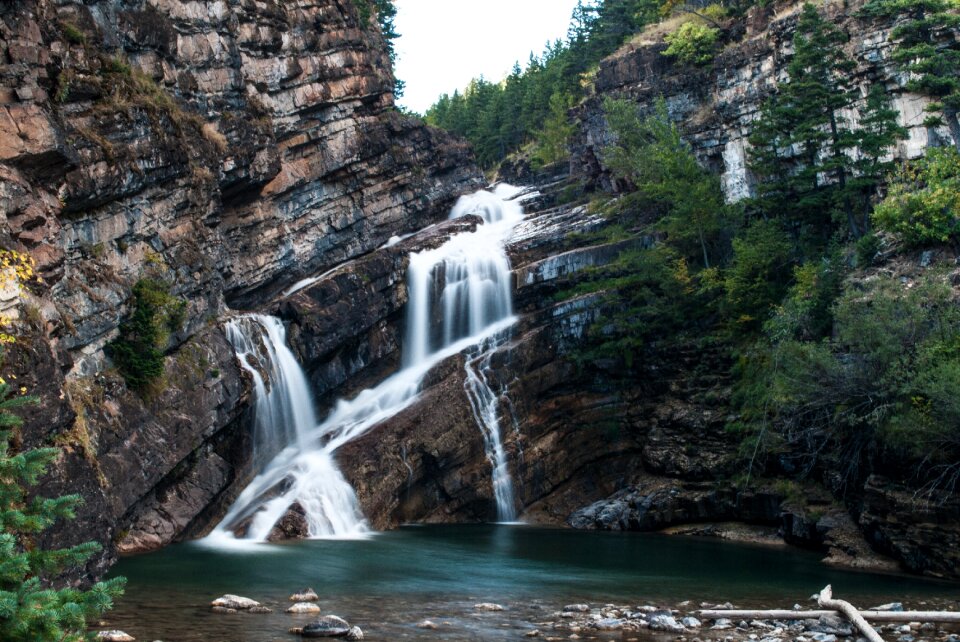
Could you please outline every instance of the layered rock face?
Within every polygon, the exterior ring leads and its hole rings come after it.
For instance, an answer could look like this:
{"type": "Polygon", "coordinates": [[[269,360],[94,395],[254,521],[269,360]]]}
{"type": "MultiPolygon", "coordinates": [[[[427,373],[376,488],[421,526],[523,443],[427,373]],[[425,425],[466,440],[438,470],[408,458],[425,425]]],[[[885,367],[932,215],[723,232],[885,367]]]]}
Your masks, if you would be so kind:
{"type": "Polygon", "coordinates": [[[44,401],[41,407],[26,411],[25,444],[66,444],[66,452],[43,492],[78,491],[87,499],[76,527],[60,534],[62,543],[92,538],[130,551],[152,548],[200,531],[248,474],[245,412],[250,390],[216,321],[231,308],[261,307],[271,296],[300,279],[369,252],[395,235],[418,229],[444,215],[457,195],[474,189],[481,179],[464,144],[399,114],[393,107],[391,66],[377,25],[361,23],[353,0],[252,1],[106,0],[92,2],[29,0],[0,6],[0,198],[2,246],[30,253],[42,279],[16,308],[24,338],[8,350],[4,368],[44,401]],[[104,350],[129,312],[131,286],[146,276],[161,278],[186,305],[183,325],[171,329],[163,381],[146,395],[131,394],[112,370],[104,350]]]}
{"type": "MultiPolygon", "coordinates": [[[[664,97],[671,117],[676,120],[703,165],[720,175],[727,200],[736,201],[752,195],[755,180],[748,167],[749,134],[764,102],[785,77],[801,4],[786,5],[772,4],[753,7],[745,20],[734,25],[723,34],[726,44],[710,66],[696,67],[681,64],[663,54],[666,44],[654,42],[625,45],[619,52],[601,62],[595,81],[595,93],[577,111],[581,126],[575,138],[571,170],[600,185],[615,189],[602,160],[602,148],[612,140],[603,115],[603,102],[607,97],[622,98],[637,102],[640,110],[652,113],[656,99],[664,97]]],[[[927,146],[952,143],[948,129],[925,127],[927,98],[907,92],[904,88],[907,78],[889,58],[893,46],[889,39],[893,23],[855,17],[865,2],[858,0],[848,3],[826,3],[820,10],[850,37],[844,50],[856,62],[853,83],[864,97],[872,84],[880,82],[891,95],[891,106],[899,112],[898,122],[908,129],[908,138],[898,143],[893,155],[899,158],[917,158],[927,146]]],[[[858,122],[862,99],[847,116],[851,122],[858,122]]]]}

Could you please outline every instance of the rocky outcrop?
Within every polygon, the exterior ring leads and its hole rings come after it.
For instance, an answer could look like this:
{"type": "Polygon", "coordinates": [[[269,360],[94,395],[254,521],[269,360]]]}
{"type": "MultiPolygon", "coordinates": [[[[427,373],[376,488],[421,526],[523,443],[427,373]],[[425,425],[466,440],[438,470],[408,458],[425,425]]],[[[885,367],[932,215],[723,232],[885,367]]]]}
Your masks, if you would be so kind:
{"type": "MultiPolygon", "coordinates": [[[[753,194],[754,179],[748,167],[749,135],[763,103],[785,77],[801,3],[783,2],[751,7],[746,19],[730,25],[722,34],[724,47],[707,67],[688,66],[662,54],[667,44],[654,38],[636,39],[600,63],[595,82],[595,93],[576,110],[581,126],[575,137],[571,170],[593,183],[615,188],[604,165],[602,148],[612,140],[603,115],[603,100],[610,97],[635,101],[642,112],[651,113],[656,100],[661,96],[703,165],[720,174],[727,200],[736,201],[753,194]]],[[[821,9],[849,38],[845,50],[857,64],[853,80],[865,97],[870,84],[881,82],[891,94],[893,108],[899,112],[898,121],[909,131],[909,137],[896,146],[895,157],[916,158],[928,146],[952,141],[948,129],[924,126],[927,98],[905,91],[906,78],[891,61],[890,22],[856,17],[863,1],[825,5],[821,9]]],[[[850,117],[855,123],[862,104],[856,104],[850,117]]]]}
{"type": "Polygon", "coordinates": [[[122,550],[146,550],[202,531],[251,475],[246,431],[249,384],[216,322],[231,307],[259,307],[296,281],[370,253],[393,236],[417,230],[444,216],[458,194],[475,189],[481,180],[465,144],[402,115],[393,108],[393,79],[384,43],[374,21],[363,23],[352,0],[186,2],[182,0],[29,0],[0,6],[0,178],[0,245],[30,253],[43,280],[17,305],[23,339],[9,351],[3,368],[45,401],[41,408],[26,411],[25,444],[61,443],[67,450],[42,492],[80,492],[86,499],[76,526],[57,535],[58,544],[96,538],[108,551],[90,567],[95,574],[109,560],[116,540],[122,550]],[[184,323],[169,334],[165,377],[148,395],[132,394],[110,369],[104,349],[128,314],[131,287],[145,275],[159,275],[185,304],[184,323]]]}

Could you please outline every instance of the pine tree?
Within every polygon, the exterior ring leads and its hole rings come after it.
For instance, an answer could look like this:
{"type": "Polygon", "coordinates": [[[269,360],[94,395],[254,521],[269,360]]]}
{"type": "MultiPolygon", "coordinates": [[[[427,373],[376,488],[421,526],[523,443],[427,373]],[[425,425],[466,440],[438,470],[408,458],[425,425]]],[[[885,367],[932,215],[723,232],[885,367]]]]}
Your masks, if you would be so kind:
{"type": "Polygon", "coordinates": [[[44,550],[38,546],[38,537],[59,519],[73,519],[81,497],[74,495],[52,498],[27,498],[26,488],[34,484],[60,452],[54,448],[42,448],[15,453],[11,451],[11,430],[20,424],[20,419],[10,410],[38,400],[27,396],[12,397],[7,384],[0,384],[0,513],[0,638],[6,642],[70,642],[86,639],[86,624],[112,606],[113,599],[122,593],[123,577],[98,583],[86,591],[74,588],[53,588],[52,581],[67,569],[81,565],[100,548],[98,543],[90,542],[66,549],[44,550]]]}
{"type": "Polygon", "coordinates": [[[952,0],[872,0],[863,9],[864,15],[873,16],[906,18],[891,33],[891,39],[897,42],[892,57],[904,71],[911,75],[905,86],[910,91],[933,98],[935,102],[927,108],[933,115],[925,121],[927,126],[948,125],[956,149],[960,150],[960,122],[957,117],[960,112],[960,44],[955,35],[960,22],[957,3],[952,0]]]}
{"type": "Polygon", "coordinates": [[[848,184],[851,199],[855,201],[858,227],[865,232],[869,227],[869,216],[872,198],[877,195],[878,188],[896,166],[889,152],[896,142],[906,137],[908,131],[897,123],[898,111],[890,106],[889,96],[882,85],[878,83],[871,86],[867,96],[856,135],[859,155],[854,164],[854,175],[848,184]]]}
{"type": "Polygon", "coordinates": [[[752,169],[762,179],[758,190],[762,210],[773,213],[791,212],[794,226],[812,226],[816,230],[828,229],[838,194],[852,235],[859,236],[862,232],[857,225],[852,202],[845,197],[852,161],[847,152],[857,144],[856,138],[841,114],[854,103],[856,95],[850,84],[850,73],[855,65],[841,50],[846,38],[842,32],[823,18],[811,3],[803,7],[794,39],[794,54],[787,68],[789,79],[779,87],[778,93],[764,106],[761,117],[750,139],[755,149],[752,159],[752,169]]]}

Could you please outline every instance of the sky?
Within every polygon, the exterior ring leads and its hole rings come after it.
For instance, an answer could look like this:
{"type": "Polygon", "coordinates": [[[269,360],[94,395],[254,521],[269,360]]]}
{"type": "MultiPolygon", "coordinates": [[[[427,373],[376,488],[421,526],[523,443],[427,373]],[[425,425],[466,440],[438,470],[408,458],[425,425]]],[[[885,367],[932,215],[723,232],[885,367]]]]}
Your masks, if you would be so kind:
{"type": "Polygon", "coordinates": [[[507,75],[516,61],[525,66],[531,51],[540,56],[547,41],[565,37],[570,17],[577,0],[393,0],[397,10],[395,27],[400,36],[395,42],[397,54],[396,71],[398,77],[406,83],[405,95],[398,101],[401,105],[422,114],[441,94],[464,88],[472,78],[482,75],[489,81],[499,81],[507,75]]]}

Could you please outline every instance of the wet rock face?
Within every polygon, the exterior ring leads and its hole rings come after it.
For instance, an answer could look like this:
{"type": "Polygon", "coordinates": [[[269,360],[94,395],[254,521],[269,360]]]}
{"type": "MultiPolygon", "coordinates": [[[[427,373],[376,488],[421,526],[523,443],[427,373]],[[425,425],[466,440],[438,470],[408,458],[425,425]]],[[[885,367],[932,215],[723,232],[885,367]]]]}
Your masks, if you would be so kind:
{"type": "MultiPolygon", "coordinates": [[[[664,97],[671,117],[675,119],[703,165],[720,174],[727,200],[736,201],[752,195],[754,180],[748,166],[748,137],[762,105],[783,78],[792,53],[792,41],[800,6],[778,13],[772,6],[751,8],[744,27],[736,24],[725,36],[730,42],[706,68],[693,68],[662,55],[665,44],[628,45],[601,62],[596,79],[596,93],[579,110],[581,125],[574,146],[571,169],[610,189],[618,188],[603,164],[602,148],[612,140],[603,115],[603,102],[607,97],[622,98],[637,102],[640,110],[651,114],[657,97],[664,97]]],[[[899,143],[894,153],[899,158],[916,158],[926,147],[950,142],[950,135],[946,128],[926,128],[921,115],[929,99],[905,91],[906,78],[891,61],[890,22],[856,18],[862,0],[821,8],[851,39],[846,51],[857,61],[855,82],[866,90],[869,84],[881,81],[891,93],[892,107],[900,112],[900,122],[908,128],[910,138],[899,143]]]]}
{"type": "MultiPolygon", "coordinates": [[[[270,297],[300,279],[370,252],[394,235],[416,230],[444,216],[456,197],[482,183],[466,144],[399,114],[393,107],[393,80],[382,38],[374,25],[362,24],[350,0],[316,0],[308,3],[99,0],[92,2],[30,0],[0,5],[0,207],[0,245],[31,253],[44,280],[20,307],[20,317],[31,325],[31,342],[6,362],[45,403],[26,414],[25,444],[68,443],[69,450],[41,491],[82,493],[87,500],[75,527],[59,535],[62,545],[97,538],[108,552],[91,567],[93,574],[109,560],[115,539],[127,551],[151,549],[203,531],[251,476],[246,432],[249,386],[216,322],[228,306],[262,308],[270,297]],[[128,303],[134,282],[152,272],[162,273],[174,296],[186,300],[185,324],[169,336],[165,382],[152,395],[134,396],[110,370],[104,349],[130,311],[128,303]]],[[[389,335],[372,352],[390,352],[389,335]]]]}

